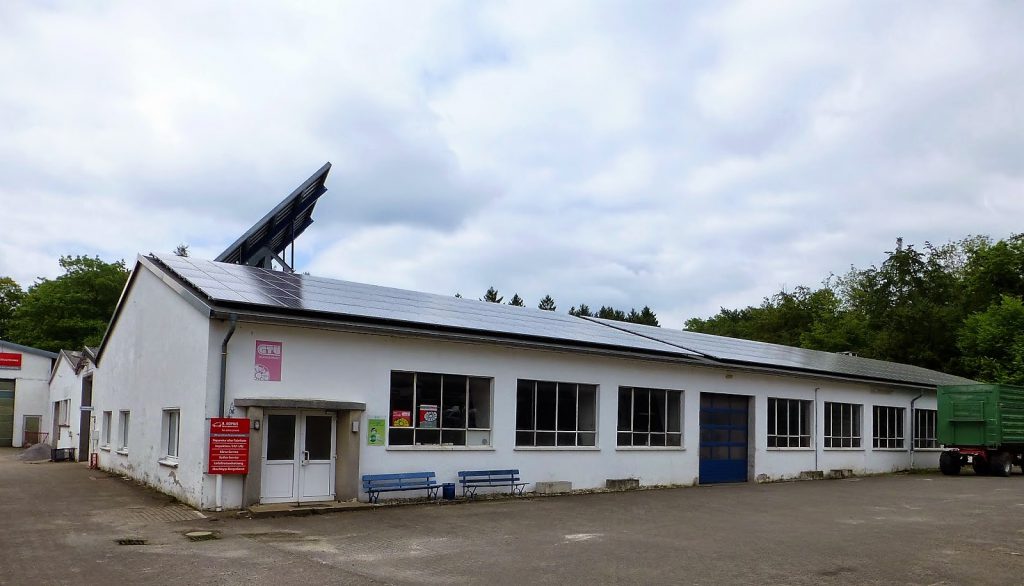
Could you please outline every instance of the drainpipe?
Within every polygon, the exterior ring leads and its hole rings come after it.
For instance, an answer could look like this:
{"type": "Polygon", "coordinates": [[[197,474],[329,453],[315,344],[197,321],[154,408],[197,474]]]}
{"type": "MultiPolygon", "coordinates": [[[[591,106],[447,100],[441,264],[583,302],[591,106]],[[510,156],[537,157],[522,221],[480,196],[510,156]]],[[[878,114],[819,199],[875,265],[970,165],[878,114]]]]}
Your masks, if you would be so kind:
{"type": "Polygon", "coordinates": [[[819,472],[819,453],[821,441],[819,438],[821,437],[818,432],[818,423],[819,419],[818,412],[818,392],[821,387],[814,387],[814,400],[813,404],[814,412],[813,418],[814,430],[813,438],[814,444],[814,470],[819,472]]]}
{"type": "MultiPolygon", "coordinates": [[[[236,329],[237,323],[237,315],[232,313],[229,317],[229,328],[221,346],[221,355],[219,389],[218,417],[223,418],[225,411],[226,389],[226,370],[228,353],[226,348],[236,329]]],[[[223,488],[223,475],[217,474],[215,481],[215,510],[219,512],[223,510],[222,502],[223,488]]]]}
{"type": "Polygon", "coordinates": [[[917,396],[911,400],[910,405],[910,469],[912,472],[914,468],[915,452],[914,438],[916,437],[916,428],[915,430],[916,420],[914,408],[916,401],[923,397],[923,391],[917,396]]]}

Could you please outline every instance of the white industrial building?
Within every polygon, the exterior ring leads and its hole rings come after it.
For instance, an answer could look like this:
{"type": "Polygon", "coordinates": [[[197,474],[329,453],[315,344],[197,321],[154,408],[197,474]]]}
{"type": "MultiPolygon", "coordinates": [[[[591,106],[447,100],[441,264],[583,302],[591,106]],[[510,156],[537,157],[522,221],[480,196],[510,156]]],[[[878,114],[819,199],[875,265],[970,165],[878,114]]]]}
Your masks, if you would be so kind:
{"type": "Polygon", "coordinates": [[[294,274],[283,254],[312,220],[312,208],[325,190],[326,164],[212,262],[168,255],[139,256],[100,348],[65,354],[53,370],[51,403],[59,444],[95,453],[101,468],[137,479],[199,508],[239,508],[257,504],[362,499],[360,477],[365,474],[433,471],[440,482],[455,482],[459,470],[518,469],[529,490],[536,482],[569,481],[573,488],[603,487],[608,479],[634,479],[645,485],[683,485],[788,479],[809,472],[885,472],[938,465],[935,431],[936,385],[970,382],[928,369],[842,355],[294,274]],[[224,416],[248,424],[248,450],[210,430],[224,416]],[[247,466],[247,473],[210,474],[215,459],[218,466],[247,466]]]}
{"type": "Polygon", "coordinates": [[[48,441],[43,421],[48,407],[48,377],[57,354],[46,351],[0,340],[0,447],[7,446],[21,447],[28,444],[48,441]]]}
{"type": "Polygon", "coordinates": [[[518,468],[527,482],[569,480],[574,488],[603,487],[607,479],[636,478],[645,486],[788,479],[809,471],[849,470],[865,474],[936,465],[935,385],[962,383],[964,379],[921,368],[843,355],[595,319],[167,255],[140,256],[98,355],[93,399],[100,467],[146,482],[196,507],[216,507],[215,478],[207,473],[209,420],[221,414],[251,420],[249,474],[224,476],[221,506],[235,508],[259,503],[362,499],[360,474],[435,470],[440,481],[453,482],[459,469],[518,468]]]}

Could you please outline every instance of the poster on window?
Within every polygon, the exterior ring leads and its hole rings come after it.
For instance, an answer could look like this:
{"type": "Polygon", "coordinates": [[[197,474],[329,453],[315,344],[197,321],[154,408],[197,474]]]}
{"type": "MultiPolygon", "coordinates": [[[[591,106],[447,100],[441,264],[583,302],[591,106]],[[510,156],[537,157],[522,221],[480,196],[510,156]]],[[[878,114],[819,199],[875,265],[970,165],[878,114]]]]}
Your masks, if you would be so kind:
{"type": "Polygon", "coordinates": [[[372,417],[368,419],[368,425],[367,442],[369,446],[385,446],[385,434],[386,420],[382,417],[372,417]]]}
{"type": "Polygon", "coordinates": [[[412,423],[412,412],[407,410],[392,410],[392,427],[411,427],[412,423]]]}
{"type": "Polygon", "coordinates": [[[283,344],[280,342],[256,340],[255,357],[255,371],[254,378],[258,381],[264,381],[277,382],[281,381],[282,364],[283,344]]]}
{"type": "Polygon", "coordinates": [[[418,427],[430,429],[438,427],[438,405],[421,404],[419,408],[419,420],[418,427]]]}

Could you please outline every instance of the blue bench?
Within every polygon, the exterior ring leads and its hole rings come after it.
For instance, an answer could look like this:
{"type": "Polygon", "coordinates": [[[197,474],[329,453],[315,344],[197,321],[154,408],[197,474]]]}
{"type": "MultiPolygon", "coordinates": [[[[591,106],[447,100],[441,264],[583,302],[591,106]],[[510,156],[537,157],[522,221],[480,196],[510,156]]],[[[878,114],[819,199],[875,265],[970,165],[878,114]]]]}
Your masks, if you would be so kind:
{"type": "Polygon", "coordinates": [[[381,492],[386,492],[416,490],[426,490],[428,498],[436,498],[438,490],[443,485],[436,483],[436,476],[434,472],[413,472],[405,473],[367,475],[362,476],[363,489],[368,495],[371,503],[377,503],[381,492]]]}
{"type": "Polygon", "coordinates": [[[508,488],[512,495],[522,495],[527,483],[521,481],[518,469],[509,469],[507,470],[475,470],[458,472],[459,481],[462,487],[463,496],[475,497],[478,488],[485,487],[508,488]]]}

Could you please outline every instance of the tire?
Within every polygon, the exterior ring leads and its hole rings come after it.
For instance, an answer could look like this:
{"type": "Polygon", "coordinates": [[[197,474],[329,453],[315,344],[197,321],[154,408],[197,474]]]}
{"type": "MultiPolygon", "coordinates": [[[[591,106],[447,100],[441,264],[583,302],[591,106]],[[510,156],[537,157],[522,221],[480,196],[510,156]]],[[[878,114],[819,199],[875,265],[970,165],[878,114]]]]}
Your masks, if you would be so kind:
{"type": "Polygon", "coordinates": [[[1010,454],[1003,452],[998,452],[991,456],[990,461],[991,473],[996,476],[1005,477],[1009,477],[1012,469],[1012,457],[1010,454]]]}
{"type": "Polygon", "coordinates": [[[939,468],[943,475],[959,475],[961,468],[961,459],[959,454],[955,454],[951,452],[944,452],[940,455],[939,462],[939,468]]]}
{"type": "Polygon", "coordinates": [[[973,456],[972,461],[972,467],[976,475],[981,476],[988,475],[991,470],[989,461],[982,459],[977,456],[973,456]]]}

